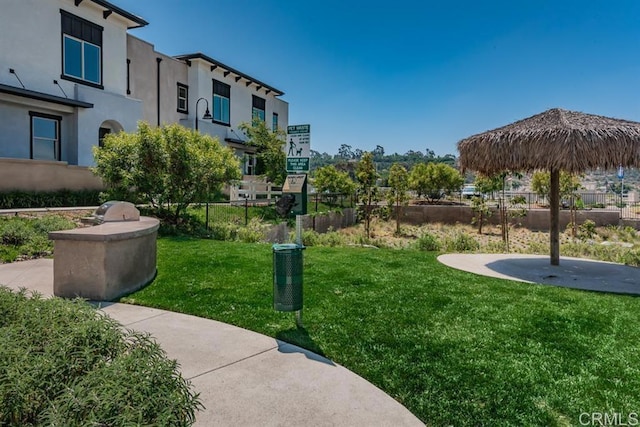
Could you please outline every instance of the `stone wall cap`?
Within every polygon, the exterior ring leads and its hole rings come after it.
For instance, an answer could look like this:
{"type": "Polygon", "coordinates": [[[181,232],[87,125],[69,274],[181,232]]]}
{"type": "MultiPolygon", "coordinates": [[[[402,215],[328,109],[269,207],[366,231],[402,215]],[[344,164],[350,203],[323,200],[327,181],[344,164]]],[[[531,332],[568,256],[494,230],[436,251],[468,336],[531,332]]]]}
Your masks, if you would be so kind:
{"type": "Polygon", "coordinates": [[[140,237],[156,232],[159,228],[159,219],[141,216],[139,221],[107,222],[99,225],[88,227],[84,227],[68,230],[50,232],[48,236],[52,240],[67,240],[90,241],[113,241],[129,239],[140,237]]]}

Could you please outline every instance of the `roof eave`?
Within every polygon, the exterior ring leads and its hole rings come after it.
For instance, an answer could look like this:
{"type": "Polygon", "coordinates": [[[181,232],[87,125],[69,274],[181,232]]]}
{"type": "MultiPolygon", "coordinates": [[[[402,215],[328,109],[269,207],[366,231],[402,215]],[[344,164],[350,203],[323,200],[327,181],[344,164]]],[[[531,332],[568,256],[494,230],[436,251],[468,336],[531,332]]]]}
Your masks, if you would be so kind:
{"type": "Polygon", "coordinates": [[[265,88],[266,90],[274,92],[275,96],[280,96],[284,95],[284,92],[259,80],[252,77],[214,59],[202,53],[196,53],[173,56],[177,59],[187,61],[195,59],[201,59],[211,64],[214,69],[219,67],[224,70],[257,85],[261,88],[265,88]]]}

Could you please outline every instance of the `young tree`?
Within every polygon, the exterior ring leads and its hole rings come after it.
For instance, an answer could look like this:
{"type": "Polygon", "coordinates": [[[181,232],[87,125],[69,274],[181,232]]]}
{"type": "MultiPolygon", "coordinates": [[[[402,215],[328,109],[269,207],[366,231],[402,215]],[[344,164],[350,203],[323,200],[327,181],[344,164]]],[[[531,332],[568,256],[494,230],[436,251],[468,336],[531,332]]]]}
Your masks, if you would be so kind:
{"type": "Polygon", "coordinates": [[[262,119],[254,118],[250,126],[247,122],[239,125],[239,129],[243,131],[248,137],[247,144],[256,147],[256,174],[266,176],[267,180],[277,185],[282,185],[286,178],[286,154],[284,150],[285,138],[285,133],[281,130],[271,131],[262,119]]]}
{"type": "Polygon", "coordinates": [[[364,201],[364,205],[362,213],[365,224],[365,234],[368,239],[370,236],[370,225],[373,214],[373,205],[377,200],[377,190],[376,181],[378,176],[373,159],[373,155],[369,152],[365,152],[356,167],[356,176],[359,187],[359,191],[364,201]]]}
{"type": "Polygon", "coordinates": [[[136,133],[126,133],[110,134],[105,138],[103,147],[94,147],[93,153],[96,165],[93,171],[101,177],[107,187],[108,198],[149,203],[160,211],[164,211],[170,221],[179,222],[187,207],[191,203],[205,201],[221,189],[222,185],[240,177],[239,163],[231,149],[222,146],[217,139],[193,131],[176,124],[162,127],[152,128],[146,123],[140,122],[136,133]]]}
{"type": "Polygon", "coordinates": [[[342,171],[338,171],[334,166],[326,166],[316,170],[313,183],[319,193],[323,193],[328,192],[332,204],[334,201],[338,194],[353,194],[356,188],[356,184],[351,179],[348,173],[342,171]]]}
{"type": "Polygon", "coordinates": [[[473,218],[472,222],[478,226],[478,233],[482,235],[482,230],[485,220],[491,216],[492,212],[487,203],[486,196],[500,190],[502,188],[501,179],[497,176],[492,176],[490,177],[482,175],[477,175],[474,183],[476,192],[480,194],[479,196],[474,196],[472,199],[472,210],[477,214],[473,218]]]}
{"type": "Polygon", "coordinates": [[[464,179],[456,169],[444,163],[418,163],[411,171],[409,180],[410,184],[410,188],[417,192],[419,197],[424,194],[431,202],[438,200],[445,194],[449,194],[460,189],[464,183],[464,179]]]}
{"type": "Polygon", "coordinates": [[[396,233],[400,235],[400,221],[402,212],[401,207],[408,203],[408,196],[407,191],[409,188],[409,175],[405,167],[398,163],[394,163],[390,168],[388,181],[390,188],[389,195],[391,204],[395,203],[396,223],[396,233]]]}

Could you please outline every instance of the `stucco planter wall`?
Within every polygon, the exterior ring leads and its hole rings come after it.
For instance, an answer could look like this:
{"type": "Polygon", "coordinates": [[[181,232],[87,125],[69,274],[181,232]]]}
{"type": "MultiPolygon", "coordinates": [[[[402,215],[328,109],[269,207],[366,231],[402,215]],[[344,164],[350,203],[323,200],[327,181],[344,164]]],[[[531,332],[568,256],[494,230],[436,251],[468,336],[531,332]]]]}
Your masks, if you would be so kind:
{"type": "Polygon", "coordinates": [[[139,289],[152,281],[156,273],[156,244],[159,222],[156,218],[140,217],[140,221],[111,222],[95,226],[49,233],[49,238],[54,240],[54,295],[67,298],[82,297],[90,300],[105,301],[113,300],[139,289]]]}

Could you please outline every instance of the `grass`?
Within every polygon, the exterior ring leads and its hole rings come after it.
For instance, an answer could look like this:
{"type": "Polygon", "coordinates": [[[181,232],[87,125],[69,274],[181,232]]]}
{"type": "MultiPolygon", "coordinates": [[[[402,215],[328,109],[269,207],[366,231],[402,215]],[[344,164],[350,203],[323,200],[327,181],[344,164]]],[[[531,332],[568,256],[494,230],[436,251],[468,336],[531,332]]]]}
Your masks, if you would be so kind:
{"type": "Polygon", "coordinates": [[[359,374],[395,398],[428,425],[578,425],[581,412],[634,412],[640,408],[640,353],[636,350],[640,337],[640,299],[519,283],[479,276],[447,268],[436,261],[436,253],[410,250],[316,247],[307,248],[304,253],[304,328],[296,329],[292,314],[275,312],[272,307],[272,254],[270,245],[234,243],[180,238],[163,238],[158,241],[158,275],[154,283],[122,300],[223,321],[287,341],[317,352],[359,374]]]}

